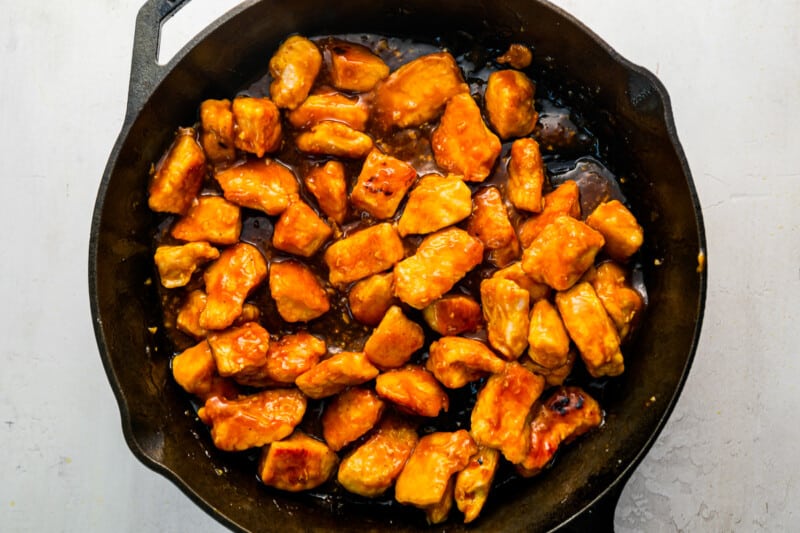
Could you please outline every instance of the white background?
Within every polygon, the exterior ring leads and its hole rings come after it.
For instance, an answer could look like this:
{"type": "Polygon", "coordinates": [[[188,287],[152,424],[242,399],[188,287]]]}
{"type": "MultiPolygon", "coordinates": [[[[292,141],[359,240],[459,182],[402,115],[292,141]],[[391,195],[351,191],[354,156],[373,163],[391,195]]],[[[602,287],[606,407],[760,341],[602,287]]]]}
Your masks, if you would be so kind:
{"type": "MultiPolygon", "coordinates": [[[[800,174],[796,148],[800,143],[800,5],[797,1],[560,0],[555,2],[578,17],[624,56],[658,74],[671,94],[678,131],[694,175],[706,221],[710,280],[703,336],[686,388],[663,434],[626,488],[617,510],[616,525],[620,531],[800,531],[800,422],[800,327],[797,322],[800,298],[800,174]]],[[[222,528],[164,479],[138,463],[124,445],[117,408],[101,366],[92,331],[87,294],[87,254],[91,212],[102,171],[123,119],[135,16],[141,0],[98,0],[34,2],[0,0],[0,143],[4,197],[0,211],[0,248],[5,271],[0,279],[2,343],[0,347],[0,525],[2,531],[214,531],[222,528]]],[[[234,3],[229,0],[195,0],[172,20],[164,40],[168,55],[234,3]]]]}

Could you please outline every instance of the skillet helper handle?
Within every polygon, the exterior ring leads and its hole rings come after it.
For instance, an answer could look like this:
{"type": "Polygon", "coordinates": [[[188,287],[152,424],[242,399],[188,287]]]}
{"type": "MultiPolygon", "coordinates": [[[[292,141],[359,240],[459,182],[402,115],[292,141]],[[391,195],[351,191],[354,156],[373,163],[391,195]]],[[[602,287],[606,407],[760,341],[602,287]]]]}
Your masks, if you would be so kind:
{"type": "Polygon", "coordinates": [[[153,89],[161,80],[166,70],[163,65],[158,64],[158,56],[161,25],[190,0],[147,0],[138,12],[135,28],[127,107],[126,115],[130,117],[138,114],[153,89]]]}
{"type": "Polygon", "coordinates": [[[598,533],[612,533],[615,531],[614,526],[614,520],[615,512],[619,499],[630,475],[626,475],[610,488],[606,492],[606,493],[589,508],[560,529],[558,529],[558,533],[583,533],[587,532],[598,533]]]}

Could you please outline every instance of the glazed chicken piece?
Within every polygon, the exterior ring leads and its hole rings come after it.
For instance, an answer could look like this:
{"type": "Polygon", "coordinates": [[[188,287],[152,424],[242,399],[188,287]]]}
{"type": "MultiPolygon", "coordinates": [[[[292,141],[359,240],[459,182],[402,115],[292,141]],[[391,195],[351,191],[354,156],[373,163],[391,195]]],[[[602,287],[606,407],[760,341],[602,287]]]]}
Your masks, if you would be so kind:
{"type": "Polygon", "coordinates": [[[427,234],[457,223],[469,216],[472,211],[472,200],[470,188],[457,176],[451,175],[446,177],[435,175],[428,175],[421,178],[409,194],[405,208],[398,222],[398,231],[401,236],[412,234],[427,234]]]}
{"type": "Polygon", "coordinates": [[[524,249],[529,247],[544,228],[560,216],[567,215],[577,219],[581,215],[579,199],[579,186],[573,181],[566,181],[549,193],[545,195],[543,200],[544,206],[541,213],[532,216],[520,224],[518,232],[520,241],[524,249]]]}
{"type": "Polygon", "coordinates": [[[491,278],[482,281],[480,287],[481,299],[483,306],[483,313],[490,345],[508,360],[515,360],[523,353],[528,344],[530,294],[510,280],[491,278]]]}
{"type": "Polygon", "coordinates": [[[379,368],[383,369],[400,367],[409,361],[412,355],[423,347],[425,342],[425,337],[422,327],[406,317],[399,306],[392,306],[388,310],[376,329],[371,334],[364,347],[364,352],[370,362],[379,368]]]}
{"type": "Polygon", "coordinates": [[[350,311],[354,318],[363,324],[374,326],[379,324],[388,310],[393,304],[395,300],[393,294],[393,280],[394,276],[392,272],[381,274],[375,274],[354,284],[350,290],[348,297],[350,311]]]}
{"type": "Polygon", "coordinates": [[[266,153],[276,152],[281,146],[282,140],[282,130],[279,110],[273,102],[266,98],[236,97],[232,104],[235,137],[234,142],[236,148],[254,154],[261,159],[266,153]]]}
{"type": "Polygon", "coordinates": [[[323,315],[331,308],[328,295],[321,283],[311,270],[301,263],[294,261],[271,262],[269,273],[269,282],[270,294],[275,301],[280,315],[286,322],[307,322],[323,315]]]}
{"type": "Polygon", "coordinates": [[[205,339],[201,342],[183,351],[172,359],[171,367],[174,379],[183,389],[204,401],[213,396],[220,396],[224,398],[230,398],[236,396],[236,387],[231,383],[218,375],[215,362],[209,345],[205,339]]]}
{"type": "Polygon", "coordinates": [[[332,230],[317,214],[312,208],[302,201],[298,200],[290,205],[280,216],[274,227],[272,242],[273,248],[303,257],[311,257],[332,236],[332,230]]]}
{"type": "Polygon", "coordinates": [[[426,417],[435,417],[442,411],[447,411],[449,407],[449,398],[436,379],[432,374],[423,368],[415,365],[409,365],[402,368],[388,371],[379,375],[376,380],[376,391],[381,398],[391,401],[403,411],[413,414],[426,417]]]}
{"type": "Polygon", "coordinates": [[[488,129],[483,120],[480,109],[469,93],[463,93],[453,96],[447,103],[446,108],[438,126],[431,137],[431,145],[436,162],[443,169],[463,176],[463,180],[481,182],[488,177],[502,148],[499,138],[488,129]]]}
{"type": "Polygon", "coordinates": [[[530,326],[528,338],[529,347],[528,354],[533,362],[546,369],[555,369],[566,364],[570,348],[570,339],[559,314],[555,307],[547,300],[539,300],[533,306],[530,316],[530,326]]]}
{"type": "Polygon", "coordinates": [[[329,269],[329,277],[330,283],[336,286],[341,286],[381,272],[390,268],[404,256],[404,249],[403,244],[393,226],[388,223],[380,223],[361,230],[331,244],[325,252],[324,257],[325,262],[329,269]]]}
{"type": "Polygon", "coordinates": [[[306,188],[314,197],[323,213],[339,225],[343,224],[347,211],[347,185],[343,163],[336,161],[328,161],[324,165],[315,167],[307,175],[304,180],[306,188]]]}
{"type": "Polygon", "coordinates": [[[350,197],[351,201],[356,208],[366,211],[378,219],[385,219],[393,216],[406,193],[416,178],[416,171],[411,165],[391,156],[385,154],[374,148],[367,156],[350,197]]]}
{"type": "Polygon", "coordinates": [[[266,358],[270,343],[269,332],[254,321],[238,327],[232,328],[221,332],[213,333],[208,336],[208,342],[219,374],[224,377],[231,377],[239,383],[247,385],[261,385],[266,378],[266,358]]]}
{"type": "Polygon", "coordinates": [[[482,312],[479,304],[469,296],[455,294],[446,295],[432,303],[423,309],[423,317],[428,325],[436,332],[443,336],[456,335],[467,332],[472,332],[478,329],[482,323],[482,312]]]}
{"type": "Polygon", "coordinates": [[[481,262],[483,257],[483,246],[480,241],[459,228],[451,227],[429,235],[422,242],[414,255],[398,263],[394,270],[395,283],[394,292],[399,299],[417,309],[422,309],[446,293],[471,270],[481,262]]]}
{"type": "MultiPolygon", "coordinates": [[[[206,337],[209,333],[205,328],[201,327],[199,322],[201,313],[205,309],[207,301],[207,295],[201,290],[194,290],[188,294],[178,311],[176,319],[176,327],[181,331],[189,335],[198,339],[206,337]]],[[[241,314],[233,323],[239,325],[249,322],[257,321],[260,315],[258,307],[252,304],[244,303],[241,314]]]]}
{"type": "Polygon", "coordinates": [[[576,345],[589,372],[593,377],[616,376],[624,371],[623,355],[620,350],[618,334],[613,322],[606,312],[599,298],[590,284],[582,281],[565,292],[558,293],[555,298],[556,304],[568,333],[576,345]]]}
{"type": "Polygon", "coordinates": [[[357,92],[366,92],[372,90],[377,83],[389,76],[389,68],[380,57],[374,54],[366,47],[359,44],[338,40],[331,40],[325,45],[326,57],[329,63],[329,72],[332,85],[341,90],[357,92]]]}
{"type": "Polygon", "coordinates": [[[339,393],[348,387],[362,384],[375,378],[379,372],[377,368],[373,366],[362,352],[342,352],[320,362],[309,370],[298,377],[295,382],[298,388],[308,396],[314,399],[319,399],[339,393]]]}
{"type": "Polygon", "coordinates": [[[322,65],[322,56],[316,45],[306,38],[298,35],[293,35],[284,41],[269,61],[269,69],[272,79],[269,90],[271,98],[278,107],[284,109],[295,109],[307,98],[322,65]]]}
{"type": "Polygon", "coordinates": [[[296,177],[290,169],[273,160],[252,160],[226,169],[214,175],[223,190],[226,199],[240,206],[262,211],[269,215],[278,215],[299,197],[299,188],[296,177]]]}
{"type": "Polygon", "coordinates": [[[560,291],[568,289],[579,280],[584,273],[592,266],[596,255],[604,245],[604,240],[601,234],[580,221],[568,216],[561,216],[543,230],[524,252],[522,260],[522,268],[534,281],[546,283],[553,288],[560,291]]]}
{"type": "Polygon", "coordinates": [[[561,387],[550,395],[535,411],[535,415],[530,425],[530,445],[528,453],[524,461],[517,465],[518,472],[525,477],[536,475],[548,464],[562,443],[568,443],[601,424],[603,416],[601,408],[594,399],[578,387],[561,387]]]}
{"type": "Polygon", "coordinates": [[[331,477],[338,463],[337,455],[326,444],[315,439],[298,430],[285,440],[274,442],[264,449],[258,467],[258,475],[265,485],[292,492],[296,492],[313,489],[323,484],[331,477]]]}
{"type": "Polygon", "coordinates": [[[313,155],[326,155],[347,158],[362,158],[373,148],[372,138],[344,123],[332,120],[324,120],[317,123],[307,130],[299,134],[295,139],[296,146],[300,151],[313,155]]]}
{"type": "Polygon", "coordinates": [[[234,131],[234,122],[230,100],[225,99],[221,100],[208,99],[202,102],[200,106],[200,142],[207,157],[212,163],[219,163],[233,160],[235,156],[234,131]]]}
{"type": "Polygon", "coordinates": [[[338,473],[338,481],[349,492],[370,498],[376,497],[384,493],[396,480],[418,442],[418,437],[414,427],[408,420],[390,416],[383,419],[369,439],[341,461],[338,473]]]}
{"type": "Polygon", "coordinates": [[[452,55],[446,52],[441,52],[423,56],[409,62],[397,69],[386,79],[377,85],[373,94],[373,119],[380,128],[387,130],[421,125],[438,117],[448,100],[453,96],[460,93],[468,93],[469,87],[465,84],[458,66],[452,55]]]}
{"type": "Polygon", "coordinates": [[[639,249],[643,242],[643,230],[632,213],[618,200],[612,200],[597,207],[585,220],[588,225],[602,234],[605,240],[605,251],[609,256],[618,261],[625,261],[639,249]]]}
{"type": "Polygon", "coordinates": [[[522,268],[521,262],[518,261],[502,269],[497,271],[492,275],[492,279],[506,279],[514,282],[521,288],[525,289],[529,294],[531,304],[540,299],[545,298],[550,294],[551,289],[547,284],[534,281],[522,268]]]}
{"type": "Polygon", "coordinates": [[[267,264],[260,251],[252,245],[241,242],[223,251],[218,259],[206,269],[204,276],[207,298],[206,306],[200,315],[199,324],[202,328],[209,330],[219,330],[228,327],[242,314],[244,301],[250,293],[252,289],[259,285],[266,277],[267,271],[267,264]]]}
{"type": "Polygon", "coordinates": [[[191,242],[183,245],[171,246],[159,246],[154,255],[154,261],[157,267],[162,285],[166,288],[173,288],[182,287],[189,283],[192,276],[199,266],[220,256],[220,252],[207,242],[191,242]]]}
{"type": "Polygon", "coordinates": [[[523,365],[529,370],[544,377],[547,387],[561,386],[570,374],[572,370],[577,357],[575,348],[571,348],[566,357],[566,364],[552,369],[544,367],[535,363],[530,359],[523,361],[523,365]]]}
{"type": "Polygon", "coordinates": [[[336,396],[326,407],[321,418],[323,437],[328,444],[334,451],[338,451],[348,444],[365,434],[377,424],[384,410],[385,404],[372,390],[358,387],[347,390],[336,396]]]}
{"type": "Polygon", "coordinates": [[[512,67],[518,69],[523,69],[528,67],[532,61],[532,52],[527,46],[518,43],[512,43],[509,47],[507,51],[496,59],[497,62],[501,64],[507,64],[512,67]]]}
{"type": "Polygon", "coordinates": [[[532,406],[544,389],[544,379],[532,373],[516,362],[507,363],[503,371],[489,377],[483,389],[478,393],[476,402],[471,415],[471,433],[477,444],[486,446],[500,450],[507,460],[515,464],[524,460],[528,451],[530,435],[530,421],[529,414],[532,406]]]}
{"type": "Polygon", "coordinates": [[[208,399],[203,407],[198,410],[198,416],[206,424],[211,426],[211,435],[216,448],[227,451],[240,451],[265,445],[288,436],[300,422],[305,414],[307,402],[302,393],[295,389],[273,389],[232,400],[226,400],[216,396],[208,399]]]}
{"type": "Polygon", "coordinates": [[[501,359],[483,343],[473,339],[451,336],[447,336],[431,343],[429,356],[426,363],[426,367],[444,387],[453,389],[462,387],[484,376],[488,373],[500,373],[505,367],[505,362],[501,359]]]}
{"type": "Polygon", "coordinates": [[[512,144],[511,153],[508,169],[508,176],[507,192],[509,200],[517,209],[537,213],[542,211],[543,207],[542,189],[545,179],[545,172],[538,143],[534,139],[524,138],[516,141],[512,144]]]}
{"type": "Polygon", "coordinates": [[[607,261],[598,266],[591,276],[585,276],[585,280],[590,282],[601,301],[604,307],[616,326],[621,339],[625,339],[630,332],[632,325],[638,317],[644,305],[642,297],[630,284],[626,270],[621,266],[611,261],[607,261]]]}
{"type": "Polygon", "coordinates": [[[442,523],[446,521],[453,506],[454,502],[455,479],[452,475],[447,484],[441,500],[436,504],[429,506],[424,509],[426,515],[426,519],[429,525],[442,523]]]}
{"type": "Polygon", "coordinates": [[[499,267],[504,267],[511,263],[519,258],[521,251],[517,235],[509,219],[502,195],[496,187],[487,187],[478,191],[473,197],[474,209],[467,225],[467,231],[482,242],[485,249],[489,251],[488,258],[491,263],[499,267]]]}
{"type": "Polygon", "coordinates": [[[193,242],[204,241],[220,245],[228,245],[238,243],[242,225],[240,207],[218,196],[200,196],[193,202],[186,215],[178,220],[172,227],[170,232],[173,237],[180,240],[193,242]]]}
{"type": "Polygon", "coordinates": [[[494,72],[489,75],[484,95],[485,106],[490,123],[501,139],[505,140],[515,137],[523,137],[529,134],[534,130],[538,117],[534,104],[535,85],[524,73],[513,70],[503,70],[494,72]]]}
{"type": "Polygon", "coordinates": [[[277,383],[286,384],[293,384],[299,376],[313,367],[327,351],[326,342],[304,331],[293,334],[286,335],[275,341],[271,342],[267,353],[265,369],[270,379],[277,383]]]}
{"type": "Polygon", "coordinates": [[[487,498],[499,463],[500,455],[498,450],[483,446],[478,446],[478,450],[470,459],[466,467],[456,475],[454,491],[455,502],[458,508],[464,515],[464,523],[469,523],[475,520],[481,512],[487,498]]]}
{"type": "Polygon", "coordinates": [[[177,136],[165,155],[157,165],[149,186],[148,206],[152,211],[171,213],[182,215],[186,214],[200,190],[206,171],[206,158],[202,148],[195,139],[196,133],[194,129],[188,128],[183,128],[178,131],[177,136]]]}
{"type": "Polygon", "coordinates": [[[326,92],[310,95],[300,106],[287,114],[288,121],[296,128],[302,129],[311,127],[323,121],[335,121],[340,122],[358,131],[364,131],[369,117],[369,109],[363,101],[356,97],[349,97],[337,92],[326,92]]]}

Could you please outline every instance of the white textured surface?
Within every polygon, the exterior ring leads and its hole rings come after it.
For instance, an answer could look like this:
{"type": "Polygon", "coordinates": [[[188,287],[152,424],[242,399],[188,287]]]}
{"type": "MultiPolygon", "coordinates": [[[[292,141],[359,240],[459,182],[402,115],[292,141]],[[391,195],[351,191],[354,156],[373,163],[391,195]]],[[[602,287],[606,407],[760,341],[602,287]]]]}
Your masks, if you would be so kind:
{"type": "MultiPolygon", "coordinates": [[[[800,171],[794,157],[800,138],[800,3],[794,2],[591,0],[560,0],[555,2],[578,17],[624,56],[656,73],[670,91],[678,129],[701,197],[707,231],[710,282],[702,340],[688,382],[667,427],[625,490],[617,510],[616,525],[620,531],[800,531],[800,428],[796,414],[800,409],[800,328],[796,326],[800,304],[800,171]]],[[[134,22],[139,0],[85,0],[81,2],[3,2],[0,17],[0,146],[5,167],[0,175],[7,200],[0,211],[2,257],[6,266],[0,284],[3,299],[0,392],[0,527],[3,531],[205,531],[222,529],[173,486],[135,461],[122,439],[117,408],[100,363],[92,333],[86,286],[87,245],[91,211],[102,171],[123,119],[134,22]]],[[[196,0],[174,19],[165,47],[173,51],[234,1],[196,0]]]]}

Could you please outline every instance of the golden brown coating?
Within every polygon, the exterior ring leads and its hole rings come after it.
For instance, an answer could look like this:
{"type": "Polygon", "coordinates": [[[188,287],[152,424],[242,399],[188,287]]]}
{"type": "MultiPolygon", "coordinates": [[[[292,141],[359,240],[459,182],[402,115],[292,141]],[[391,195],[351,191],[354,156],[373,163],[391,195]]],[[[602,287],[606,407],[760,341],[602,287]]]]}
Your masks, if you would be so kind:
{"type": "Polygon", "coordinates": [[[512,144],[510,160],[508,166],[508,174],[507,193],[509,201],[518,209],[537,213],[542,211],[543,205],[542,189],[545,179],[544,167],[538,143],[533,138],[518,139],[512,144]]]}
{"type": "Polygon", "coordinates": [[[507,363],[502,372],[490,376],[482,390],[478,393],[476,402],[471,415],[471,434],[477,443],[500,450],[508,461],[516,464],[524,460],[528,451],[529,443],[530,420],[529,415],[532,406],[543,390],[545,379],[532,373],[516,362],[507,363]]]}
{"type": "Polygon", "coordinates": [[[369,117],[369,109],[364,101],[358,98],[350,97],[337,92],[324,92],[317,94],[312,94],[298,107],[287,114],[288,121],[296,128],[301,129],[310,127],[323,121],[329,120],[341,122],[358,131],[364,131],[369,117]]]}
{"type": "Polygon", "coordinates": [[[470,523],[477,518],[485,503],[499,464],[500,454],[498,450],[483,446],[478,446],[478,450],[470,459],[468,465],[456,475],[454,491],[455,502],[458,508],[464,515],[464,523],[470,523]]]}
{"type": "Polygon", "coordinates": [[[507,64],[512,67],[518,69],[523,69],[529,66],[532,61],[532,51],[526,46],[519,43],[512,43],[506,52],[497,58],[496,61],[501,64],[507,64]]]}
{"type": "Polygon", "coordinates": [[[329,72],[332,85],[341,90],[357,92],[364,92],[372,90],[377,83],[389,76],[389,68],[381,58],[374,54],[366,47],[359,44],[338,40],[331,40],[325,48],[329,65],[329,72]]]}
{"type": "Polygon", "coordinates": [[[394,157],[385,154],[376,148],[369,152],[350,196],[350,200],[355,207],[366,211],[378,219],[385,219],[393,216],[406,193],[413,183],[417,176],[416,171],[411,165],[394,157]]]}
{"type": "Polygon", "coordinates": [[[215,178],[223,189],[225,198],[231,202],[241,206],[262,211],[269,215],[278,215],[297,199],[299,194],[299,188],[296,177],[291,170],[274,160],[251,160],[216,173],[215,178]]]}
{"type": "Polygon", "coordinates": [[[313,367],[327,351],[326,342],[304,331],[293,334],[286,335],[275,341],[271,342],[267,353],[265,370],[270,379],[277,383],[292,384],[299,376],[313,367]]]}
{"type": "Polygon", "coordinates": [[[295,389],[273,389],[232,400],[226,400],[216,396],[208,399],[203,407],[198,410],[198,415],[204,423],[211,426],[211,435],[216,448],[227,451],[240,451],[265,445],[288,436],[300,422],[305,414],[307,402],[302,393],[295,389]]]}
{"type": "Polygon", "coordinates": [[[624,370],[624,361],[619,345],[619,338],[615,325],[608,315],[595,291],[588,282],[580,282],[567,291],[558,293],[554,299],[570,338],[574,341],[589,372],[593,377],[614,376],[621,374],[624,370]]]}
{"type": "Polygon", "coordinates": [[[476,192],[473,198],[474,209],[467,225],[467,231],[482,242],[485,249],[489,251],[488,256],[489,261],[499,267],[504,267],[520,258],[521,250],[517,235],[509,219],[502,195],[496,187],[486,187],[476,192]]]}
{"type": "Polygon", "coordinates": [[[371,498],[381,495],[392,485],[400,474],[418,441],[418,437],[414,427],[410,421],[389,415],[383,419],[367,441],[342,460],[338,473],[338,481],[348,492],[371,498]]]}
{"type": "Polygon", "coordinates": [[[483,343],[473,339],[451,336],[445,336],[431,344],[429,356],[426,363],[426,367],[445,387],[453,389],[461,387],[484,376],[488,373],[500,373],[504,368],[506,363],[483,343]]]}
{"type": "Polygon", "coordinates": [[[438,126],[431,137],[431,145],[436,162],[439,166],[447,171],[461,175],[465,181],[481,182],[489,176],[502,147],[499,138],[488,129],[482,118],[480,108],[469,93],[462,93],[454,96],[447,102],[446,108],[438,126]]]}
{"type": "Polygon", "coordinates": [[[514,282],[529,293],[531,304],[540,299],[545,298],[550,294],[551,289],[547,284],[534,281],[522,268],[521,262],[518,261],[506,267],[495,272],[492,276],[493,279],[506,279],[514,282]]]}
{"type": "Polygon", "coordinates": [[[261,159],[265,154],[276,151],[281,147],[282,139],[282,132],[280,112],[274,103],[266,98],[236,97],[232,104],[235,137],[234,142],[236,148],[254,154],[261,159]]]}
{"type": "Polygon", "coordinates": [[[365,325],[375,326],[379,324],[388,310],[395,301],[393,294],[393,271],[381,274],[376,274],[359,281],[353,285],[348,294],[348,300],[350,311],[354,318],[365,325]]]}
{"type": "Polygon", "coordinates": [[[577,351],[572,347],[568,352],[565,365],[550,369],[537,364],[530,359],[523,361],[523,365],[529,370],[544,377],[547,387],[561,386],[572,371],[577,355],[577,351]]]}
{"type": "Polygon", "coordinates": [[[398,231],[401,236],[412,234],[427,234],[457,223],[469,216],[472,211],[472,200],[470,188],[457,176],[451,175],[445,177],[431,174],[421,178],[408,195],[408,200],[398,223],[398,231]]]}
{"type": "Polygon", "coordinates": [[[326,406],[321,418],[323,438],[333,450],[338,451],[348,444],[365,434],[377,424],[384,410],[385,404],[374,391],[365,388],[355,387],[345,391],[338,395],[326,406]]]}
{"type": "Polygon", "coordinates": [[[534,281],[546,283],[557,290],[565,290],[572,286],[592,265],[596,255],[604,245],[604,240],[601,234],[582,222],[568,216],[560,216],[552,223],[545,227],[529,247],[525,249],[522,260],[522,268],[534,281]]]}
{"type": "Polygon", "coordinates": [[[618,200],[612,200],[598,206],[585,220],[588,225],[601,233],[605,239],[605,251],[609,256],[618,261],[625,261],[639,249],[643,242],[643,230],[632,213],[618,200]]]}
{"type": "Polygon", "coordinates": [[[341,225],[344,221],[347,211],[347,186],[344,167],[341,162],[331,160],[320,166],[315,167],[306,175],[304,182],[307,190],[313,195],[322,211],[335,222],[341,225]]]}
{"type": "Polygon", "coordinates": [[[208,337],[208,342],[219,374],[224,377],[230,377],[243,384],[251,384],[259,382],[266,378],[266,357],[270,343],[269,332],[254,321],[238,327],[231,328],[221,332],[212,333],[208,337]]]}
{"type": "Polygon", "coordinates": [[[218,196],[200,196],[192,204],[185,216],[181,218],[172,226],[170,233],[174,238],[185,241],[205,241],[220,245],[228,245],[238,243],[242,225],[240,207],[218,196]]]}
{"type": "Polygon", "coordinates": [[[202,102],[200,106],[200,142],[206,155],[211,162],[218,163],[234,160],[235,156],[234,131],[234,122],[230,100],[225,99],[221,100],[208,99],[202,102]]]}
{"type": "Polygon", "coordinates": [[[304,257],[311,257],[332,236],[332,229],[317,214],[309,205],[298,199],[283,211],[275,225],[272,240],[272,246],[276,249],[304,257]]]}
{"type": "Polygon", "coordinates": [[[530,324],[528,340],[529,346],[528,354],[533,362],[547,369],[554,369],[566,365],[570,347],[570,339],[559,314],[556,308],[547,300],[543,299],[536,302],[533,306],[530,316],[530,324]]]}
{"type": "Polygon", "coordinates": [[[493,72],[489,75],[484,95],[485,106],[490,124],[502,139],[506,140],[515,137],[522,137],[528,135],[534,130],[538,117],[534,104],[535,85],[524,73],[514,70],[503,70],[493,72]]]}
{"type": "Polygon", "coordinates": [[[512,281],[506,279],[490,278],[482,281],[480,287],[481,298],[489,343],[495,350],[499,352],[508,360],[516,360],[524,351],[528,344],[530,296],[528,292],[512,281]]]}
{"type": "Polygon", "coordinates": [[[173,288],[185,286],[190,281],[192,276],[199,266],[220,256],[220,252],[207,242],[191,242],[183,245],[171,246],[159,246],[154,255],[154,261],[157,267],[161,284],[166,288],[173,288]]]}
{"type": "Polygon", "coordinates": [[[455,477],[451,476],[440,501],[433,505],[429,506],[424,509],[426,516],[427,523],[430,525],[442,523],[446,521],[453,506],[454,502],[454,495],[455,477]]]}
{"type": "Polygon", "coordinates": [[[453,56],[445,51],[420,57],[405,64],[393,72],[382,82],[377,85],[373,93],[373,119],[378,126],[387,130],[397,127],[402,128],[420,125],[438,117],[448,100],[456,94],[468,92],[469,88],[464,82],[459,68],[453,56]]]}
{"type": "Polygon", "coordinates": [[[349,235],[335,242],[328,247],[324,255],[325,262],[329,269],[329,282],[337,287],[389,269],[404,256],[404,249],[403,244],[393,226],[388,223],[380,223],[349,235]]]}
{"type": "Polygon", "coordinates": [[[456,335],[477,330],[483,322],[480,304],[470,297],[465,295],[452,294],[443,296],[423,309],[423,317],[428,325],[436,332],[442,335],[456,335]]]}
{"type": "MultiPolygon", "coordinates": [[[[178,310],[176,321],[176,325],[177,329],[197,339],[205,338],[209,332],[200,325],[200,315],[206,306],[207,300],[207,295],[201,290],[194,290],[188,294],[178,310]]],[[[235,319],[234,324],[239,325],[249,322],[257,321],[260,315],[258,307],[249,303],[245,303],[242,309],[242,313],[235,319]]]]}
{"type": "Polygon", "coordinates": [[[446,293],[471,270],[481,262],[483,255],[483,246],[480,241],[459,228],[452,227],[441,230],[426,237],[417,249],[415,254],[398,263],[395,267],[394,273],[395,279],[394,294],[404,302],[418,309],[422,309],[446,293]]]}
{"type": "Polygon", "coordinates": [[[397,306],[391,306],[388,310],[378,326],[367,340],[364,348],[364,352],[368,359],[377,367],[383,369],[400,367],[409,361],[412,355],[424,346],[425,336],[422,327],[406,317],[401,308],[397,306]]]}
{"type": "Polygon", "coordinates": [[[523,222],[518,229],[518,234],[523,248],[529,247],[543,229],[557,218],[563,215],[579,218],[581,214],[579,199],[579,186],[573,181],[566,181],[544,196],[544,206],[541,213],[535,214],[523,222]]]}
{"type": "Polygon", "coordinates": [[[299,134],[295,139],[296,146],[300,151],[313,155],[326,155],[347,158],[362,158],[373,148],[373,139],[366,134],[355,129],[344,123],[332,120],[325,120],[315,124],[309,129],[299,134]]]}
{"type": "Polygon", "coordinates": [[[213,396],[220,396],[227,398],[235,396],[236,392],[235,386],[218,375],[215,362],[208,342],[205,340],[183,351],[172,359],[171,367],[174,379],[183,389],[204,401],[213,396]]]}
{"type": "Polygon", "coordinates": [[[224,250],[216,261],[206,269],[204,275],[207,297],[206,306],[200,316],[199,325],[208,330],[216,330],[223,329],[231,325],[242,313],[244,300],[248,296],[252,289],[259,285],[266,277],[267,269],[266,261],[259,250],[250,244],[241,242],[224,250]]]}
{"type": "Polygon", "coordinates": [[[611,261],[603,263],[597,267],[591,276],[586,275],[586,281],[589,281],[600,299],[606,311],[615,323],[621,339],[625,340],[644,305],[643,298],[630,284],[627,271],[620,265],[611,261]]]}
{"type": "Polygon", "coordinates": [[[298,377],[295,382],[299,389],[308,396],[315,399],[319,399],[339,393],[348,387],[362,384],[376,377],[379,372],[377,368],[373,366],[362,352],[340,352],[320,362],[309,370],[298,377]]]}
{"type": "Polygon", "coordinates": [[[269,269],[269,287],[271,296],[275,301],[280,316],[287,322],[307,322],[323,315],[331,308],[328,295],[320,281],[308,267],[296,261],[272,262],[269,269]]]}
{"type": "Polygon", "coordinates": [[[148,207],[154,211],[178,214],[182,215],[186,214],[200,190],[206,171],[206,158],[202,148],[195,139],[196,133],[194,129],[188,128],[181,128],[178,133],[173,143],[156,167],[148,188],[148,207]]]}
{"type": "Polygon", "coordinates": [[[265,485],[292,492],[296,492],[313,489],[323,484],[331,477],[338,463],[338,459],[334,451],[329,448],[326,444],[315,439],[298,430],[287,439],[271,443],[262,453],[258,468],[258,475],[265,485]]]}
{"type": "Polygon", "coordinates": [[[308,95],[320,70],[322,63],[322,55],[316,45],[307,38],[297,35],[293,35],[284,41],[269,61],[269,69],[272,79],[269,90],[271,98],[277,106],[283,109],[294,109],[302,103],[308,95]]]}
{"type": "Polygon", "coordinates": [[[530,425],[530,445],[528,453],[524,461],[517,465],[518,472],[523,476],[530,477],[540,472],[550,461],[562,443],[567,443],[601,424],[603,415],[599,404],[579,387],[561,387],[549,396],[535,411],[535,415],[530,425]]]}
{"type": "Polygon", "coordinates": [[[424,368],[414,365],[409,365],[402,368],[391,370],[377,376],[375,389],[379,396],[392,402],[405,412],[426,417],[435,417],[442,411],[447,411],[449,407],[449,400],[448,396],[434,376],[424,368]]]}

